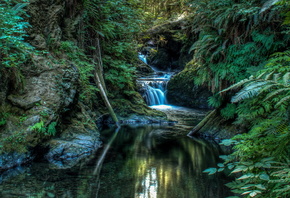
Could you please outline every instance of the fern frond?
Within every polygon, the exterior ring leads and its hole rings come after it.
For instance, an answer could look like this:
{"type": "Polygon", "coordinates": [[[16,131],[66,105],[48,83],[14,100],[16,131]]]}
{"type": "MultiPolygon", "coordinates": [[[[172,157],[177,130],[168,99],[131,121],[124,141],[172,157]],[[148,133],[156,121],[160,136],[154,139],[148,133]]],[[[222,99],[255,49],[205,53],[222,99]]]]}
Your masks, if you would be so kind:
{"type": "Polygon", "coordinates": [[[286,72],[288,73],[284,74],[283,79],[283,83],[286,85],[288,85],[290,80],[290,72],[286,72]]]}
{"type": "Polygon", "coordinates": [[[249,79],[245,79],[240,81],[241,82],[236,83],[225,89],[219,92],[220,93],[221,93],[234,89],[236,89],[251,81],[252,81],[251,76],[249,79]]]}
{"type": "Polygon", "coordinates": [[[263,76],[267,73],[265,72],[267,71],[263,72],[257,76],[257,79],[263,78],[261,77],[263,76]]]}
{"type": "Polygon", "coordinates": [[[290,95],[289,95],[285,97],[284,97],[277,103],[276,103],[275,107],[277,108],[278,107],[284,103],[285,103],[289,104],[290,100],[290,95]]]}
{"type": "Polygon", "coordinates": [[[281,92],[290,91],[290,88],[282,88],[277,90],[276,90],[267,95],[265,99],[262,101],[264,101],[268,100],[274,96],[278,96],[276,95],[283,93],[281,92]]]}
{"type": "Polygon", "coordinates": [[[275,89],[281,85],[276,83],[270,83],[272,84],[265,85],[261,90],[261,92],[267,92],[273,89],[275,89]]]}
{"type": "Polygon", "coordinates": [[[273,81],[278,82],[278,81],[280,78],[281,74],[280,73],[277,73],[273,74],[273,81]]]}
{"type": "Polygon", "coordinates": [[[273,72],[275,71],[271,72],[265,76],[265,80],[269,80],[275,72],[273,72]]]}
{"type": "Polygon", "coordinates": [[[29,3],[19,3],[17,4],[12,8],[16,13],[22,10],[22,8],[26,7],[28,4],[29,3]]]}
{"type": "Polygon", "coordinates": [[[245,99],[250,98],[259,94],[260,89],[266,84],[269,83],[265,81],[263,82],[255,82],[251,83],[245,87],[233,97],[232,96],[231,102],[235,103],[245,99]]]}

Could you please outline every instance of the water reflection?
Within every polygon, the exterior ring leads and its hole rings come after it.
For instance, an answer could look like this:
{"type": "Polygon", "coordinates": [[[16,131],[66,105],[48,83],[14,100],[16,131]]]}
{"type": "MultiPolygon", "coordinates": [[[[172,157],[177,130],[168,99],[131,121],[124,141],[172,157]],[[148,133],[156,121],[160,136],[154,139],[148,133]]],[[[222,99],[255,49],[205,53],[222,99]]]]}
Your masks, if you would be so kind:
{"type": "Polygon", "coordinates": [[[141,186],[138,185],[138,182],[136,186],[137,191],[140,189],[140,192],[137,192],[135,193],[135,197],[138,198],[157,198],[158,183],[157,174],[156,168],[153,167],[148,170],[147,170],[145,178],[142,181],[141,186]]]}
{"type": "Polygon", "coordinates": [[[35,197],[39,198],[54,197],[85,198],[177,198],[213,198],[226,197],[228,192],[223,185],[224,181],[222,177],[211,176],[201,173],[204,169],[217,163],[218,149],[213,145],[200,140],[194,140],[187,137],[180,137],[172,136],[172,131],[174,128],[167,126],[123,126],[118,133],[109,130],[101,132],[108,137],[108,143],[103,146],[107,149],[104,156],[104,150],[98,153],[96,159],[92,159],[88,165],[81,166],[68,170],[59,170],[49,169],[48,164],[34,164],[18,175],[7,181],[0,184],[0,197],[16,198],[21,197],[35,197]],[[98,163],[98,174],[94,174],[98,163]],[[98,159],[102,159],[101,163],[98,159]]]}
{"type": "Polygon", "coordinates": [[[170,127],[156,127],[152,126],[140,127],[127,127],[122,128],[116,141],[104,165],[101,180],[105,185],[100,187],[99,197],[126,197],[147,198],[164,197],[169,198],[182,197],[186,198],[191,197],[215,197],[225,197],[227,193],[223,186],[224,180],[215,176],[209,176],[202,173],[203,170],[210,166],[214,166],[217,162],[217,157],[219,153],[218,149],[212,145],[200,140],[194,140],[187,137],[175,137],[171,136],[172,132],[170,127]],[[109,182],[112,182],[110,187],[105,184],[109,182]],[[106,170],[109,164],[112,170],[106,170]]]}

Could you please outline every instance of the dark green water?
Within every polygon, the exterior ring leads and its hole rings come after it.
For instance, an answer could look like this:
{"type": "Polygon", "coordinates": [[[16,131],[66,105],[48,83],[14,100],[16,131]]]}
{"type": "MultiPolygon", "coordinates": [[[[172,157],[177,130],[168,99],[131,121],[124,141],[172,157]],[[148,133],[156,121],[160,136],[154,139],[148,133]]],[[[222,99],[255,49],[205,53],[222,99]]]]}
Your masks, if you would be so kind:
{"type": "Polygon", "coordinates": [[[102,155],[103,150],[99,150],[94,159],[91,159],[87,165],[81,165],[71,170],[58,170],[50,169],[46,163],[35,163],[29,167],[18,170],[19,174],[11,177],[0,184],[0,198],[34,197],[39,198],[53,197],[92,198],[214,198],[225,197],[230,194],[227,189],[223,185],[225,182],[222,176],[209,176],[201,172],[207,168],[213,166],[217,163],[219,152],[216,146],[205,141],[192,139],[185,136],[174,136],[172,132],[175,127],[165,126],[123,126],[118,133],[108,130],[102,132],[103,136],[108,138],[103,140],[108,143],[111,139],[111,143],[107,151],[103,162],[99,160],[102,155]],[[99,165],[99,169],[95,169],[99,161],[99,165]]]}

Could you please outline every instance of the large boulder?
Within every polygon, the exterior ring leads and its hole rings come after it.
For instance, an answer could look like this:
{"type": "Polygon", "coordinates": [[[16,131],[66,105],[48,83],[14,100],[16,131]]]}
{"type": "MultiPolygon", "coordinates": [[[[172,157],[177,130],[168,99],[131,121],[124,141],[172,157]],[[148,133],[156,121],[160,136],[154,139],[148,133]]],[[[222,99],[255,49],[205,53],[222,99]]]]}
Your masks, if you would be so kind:
{"type": "Polygon", "coordinates": [[[46,155],[46,159],[52,164],[54,168],[62,169],[66,168],[70,168],[84,160],[89,156],[96,152],[96,150],[102,145],[99,138],[99,134],[94,130],[86,129],[82,127],[70,125],[66,130],[64,130],[60,137],[50,140],[47,144],[49,148],[49,152],[46,155]]]}
{"type": "Polygon", "coordinates": [[[209,97],[213,95],[212,94],[206,87],[202,86],[198,86],[194,84],[194,71],[191,71],[186,69],[174,76],[169,82],[167,86],[167,100],[168,100],[170,104],[174,104],[174,105],[190,107],[194,108],[198,108],[209,109],[210,107],[207,102],[209,97]]]}

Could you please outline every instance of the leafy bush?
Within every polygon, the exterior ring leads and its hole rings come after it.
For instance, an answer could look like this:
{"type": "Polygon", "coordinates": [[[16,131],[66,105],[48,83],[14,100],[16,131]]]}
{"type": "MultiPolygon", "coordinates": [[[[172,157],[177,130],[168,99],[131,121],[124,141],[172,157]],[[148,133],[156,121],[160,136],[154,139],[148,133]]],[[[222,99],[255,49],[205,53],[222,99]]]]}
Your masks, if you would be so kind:
{"type": "MultiPolygon", "coordinates": [[[[237,103],[237,123],[249,123],[250,127],[247,133],[237,135],[230,140],[223,141],[222,144],[227,145],[234,144],[234,152],[228,156],[223,156],[224,161],[223,166],[231,170],[232,174],[240,174],[235,181],[228,184],[233,192],[252,197],[290,197],[290,188],[289,183],[290,177],[289,173],[290,141],[290,83],[290,52],[286,51],[281,53],[275,53],[268,62],[263,70],[259,71],[257,75],[241,81],[224,90],[226,91],[243,87],[236,95],[232,97],[232,102],[237,103]]],[[[216,168],[211,168],[204,171],[210,174],[223,170],[216,168]]]]}

